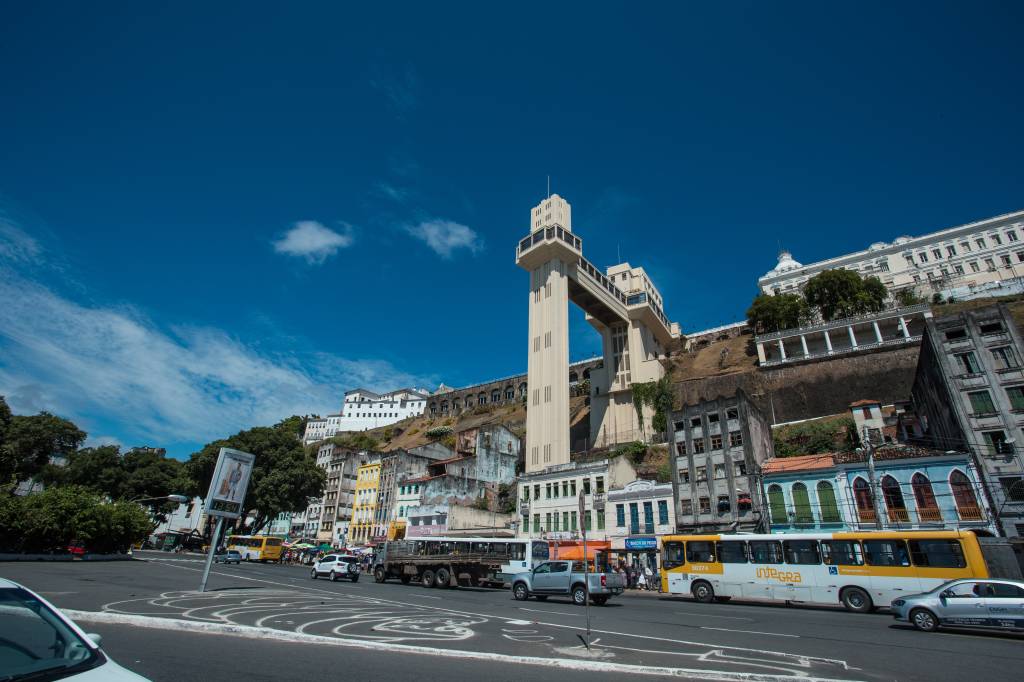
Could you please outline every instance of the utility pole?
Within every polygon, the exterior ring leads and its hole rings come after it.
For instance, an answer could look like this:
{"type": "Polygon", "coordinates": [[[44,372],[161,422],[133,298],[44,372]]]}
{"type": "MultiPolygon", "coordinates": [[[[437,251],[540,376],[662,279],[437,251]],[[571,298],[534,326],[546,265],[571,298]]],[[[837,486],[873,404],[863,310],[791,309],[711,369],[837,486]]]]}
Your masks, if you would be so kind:
{"type": "Polygon", "coordinates": [[[863,438],[868,458],[867,462],[868,466],[869,481],[872,498],[872,502],[875,514],[875,524],[877,530],[882,530],[883,527],[878,495],[878,489],[874,461],[874,446],[870,439],[867,425],[863,426],[863,438]]]}

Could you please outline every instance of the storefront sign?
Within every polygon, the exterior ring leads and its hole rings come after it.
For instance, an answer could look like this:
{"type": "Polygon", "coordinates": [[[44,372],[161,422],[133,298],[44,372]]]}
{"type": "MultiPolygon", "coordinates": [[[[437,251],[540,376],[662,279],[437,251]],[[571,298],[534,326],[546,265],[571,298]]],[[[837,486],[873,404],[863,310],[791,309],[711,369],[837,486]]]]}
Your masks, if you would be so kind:
{"type": "Polygon", "coordinates": [[[656,550],[658,546],[657,539],[656,537],[636,537],[634,538],[626,538],[625,543],[625,550],[656,550]]]}

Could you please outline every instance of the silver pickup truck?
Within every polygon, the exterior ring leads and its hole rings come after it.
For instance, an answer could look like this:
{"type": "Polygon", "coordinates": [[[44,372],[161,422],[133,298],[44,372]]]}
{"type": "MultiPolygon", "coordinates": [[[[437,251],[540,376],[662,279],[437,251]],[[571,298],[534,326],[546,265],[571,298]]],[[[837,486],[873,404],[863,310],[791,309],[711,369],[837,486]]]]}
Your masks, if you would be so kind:
{"type": "MultiPolygon", "coordinates": [[[[585,578],[582,561],[550,561],[538,565],[533,571],[514,575],[512,583],[512,593],[515,599],[521,601],[533,596],[543,601],[552,595],[564,595],[571,596],[573,603],[583,606],[586,600],[585,578]]],[[[625,586],[622,576],[615,573],[592,573],[587,574],[591,602],[597,605],[604,605],[612,595],[622,594],[625,586]]]]}

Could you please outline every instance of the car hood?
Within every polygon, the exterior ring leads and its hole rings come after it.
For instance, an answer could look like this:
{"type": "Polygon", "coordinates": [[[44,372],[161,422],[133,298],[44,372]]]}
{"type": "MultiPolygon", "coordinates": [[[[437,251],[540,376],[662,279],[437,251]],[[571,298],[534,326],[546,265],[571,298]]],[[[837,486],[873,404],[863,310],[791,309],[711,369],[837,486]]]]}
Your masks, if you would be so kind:
{"type": "Polygon", "coordinates": [[[141,676],[119,665],[107,656],[107,662],[104,664],[68,678],[69,680],[87,682],[149,682],[147,678],[141,676]]]}

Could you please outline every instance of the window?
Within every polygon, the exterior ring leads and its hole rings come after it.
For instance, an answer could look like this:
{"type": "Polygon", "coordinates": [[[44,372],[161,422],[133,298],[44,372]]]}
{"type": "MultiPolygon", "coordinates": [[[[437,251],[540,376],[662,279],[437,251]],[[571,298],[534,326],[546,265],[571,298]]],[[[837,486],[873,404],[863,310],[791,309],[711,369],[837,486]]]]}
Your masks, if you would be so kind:
{"type": "Polygon", "coordinates": [[[692,500],[688,499],[680,499],[680,514],[685,516],[688,515],[692,515],[692,500]]]}
{"type": "Polygon", "coordinates": [[[1016,253],[1018,260],[1018,262],[1024,262],[1024,251],[1019,251],[1016,253]]]}
{"type": "Polygon", "coordinates": [[[685,456],[687,453],[686,441],[681,441],[676,443],[677,455],[681,456],[685,456]]]}
{"type": "Polygon", "coordinates": [[[693,446],[693,450],[695,454],[700,454],[705,452],[705,444],[703,439],[698,437],[692,441],[693,446]]]}
{"type": "Polygon", "coordinates": [[[734,468],[734,476],[746,476],[746,464],[744,460],[736,460],[733,462],[734,468]]]}
{"type": "Polygon", "coordinates": [[[728,408],[726,412],[727,419],[732,420],[738,419],[738,408],[728,408]]]}
{"type": "Polygon", "coordinates": [[[911,484],[917,508],[918,516],[922,522],[941,522],[942,518],[940,510],[937,504],[931,482],[926,476],[920,473],[917,473],[912,477],[911,484]]]}
{"type": "Polygon", "coordinates": [[[983,437],[986,443],[987,455],[993,456],[1012,453],[1012,448],[1006,444],[1006,437],[1004,431],[999,430],[983,432],[983,437]]]}
{"type": "Polygon", "coordinates": [[[783,563],[783,555],[781,542],[776,541],[750,541],[748,544],[751,563],[760,564],[779,564],[783,563]]]}
{"type": "Polygon", "coordinates": [[[1018,386],[1016,387],[1010,387],[1006,388],[1006,392],[1011,404],[1011,409],[1016,410],[1024,410],[1024,387],[1018,386]]]}
{"type": "Polygon", "coordinates": [[[990,236],[990,237],[995,244],[997,246],[1002,244],[1002,240],[1000,236],[995,234],[991,235],[990,236]]]}
{"type": "Polygon", "coordinates": [[[893,523],[905,523],[909,522],[909,515],[907,511],[901,487],[893,476],[887,475],[882,478],[881,483],[881,487],[888,514],[889,521],[893,523]]]}
{"type": "Polygon", "coordinates": [[[586,496],[591,494],[591,482],[590,478],[585,478],[582,483],[583,487],[583,492],[586,496]]]}
{"type": "Polygon", "coordinates": [[[596,493],[604,493],[604,480],[603,476],[596,476],[596,493]]]}
{"type": "Polygon", "coordinates": [[[734,431],[729,433],[730,447],[737,447],[743,445],[743,437],[741,431],[734,431]]]}
{"type": "Polygon", "coordinates": [[[798,541],[784,541],[783,544],[786,563],[801,565],[819,565],[821,561],[818,542],[813,540],[800,540],[798,541]]]}
{"type": "Polygon", "coordinates": [[[653,503],[650,501],[643,502],[644,518],[644,532],[649,534],[654,532],[653,503]]]}
{"type": "Polygon", "coordinates": [[[961,520],[982,521],[983,517],[972,485],[968,477],[957,469],[950,476],[950,487],[952,491],[956,507],[961,520]]]}
{"type": "Polygon", "coordinates": [[[820,515],[822,523],[839,523],[841,519],[833,486],[828,481],[820,481],[816,488],[820,515]]]}
{"type": "Polygon", "coordinates": [[[945,339],[948,341],[955,341],[967,338],[966,330],[963,328],[958,328],[956,329],[952,329],[945,332],[945,339]]]}
{"type": "Polygon", "coordinates": [[[701,514],[709,514],[711,511],[710,498],[706,497],[699,497],[699,510],[701,514]]]}
{"type": "Polygon", "coordinates": [[[942,254],[940,249],[937,248],[932,250],[932,254],[937,260],[942,258],[942,254]]]}
{"type": "Polygon", "coordinates": [[[554,524],[552,530],[559,531],[560,527],[559,520],[559,516],[558,512],[553,512],[553,522],[554,524]]]}
{"type": "Polygon", "coordinates": [[[668,505],[666,500],[658,500],[658,521],[659,525],[666,525],[669,523],[668,510],[668,505]]]}
{"type": "Polygon", "coordinates": [[[947,256],[951,258],[957,255],[955,247],[952,245],[948,245],[947,247],[946,245],[947,256]]]}
{"type": "Polygon", "coordinates": [[[691,418],[690,423],[692,428],[701,428],[701,419],[698,415],[698,417],[695,417],[691,418]]]}
{"type": "Polygon", "coordinates": [[[716,463],[713,465],[714,477],[716,479],[722,479],[726,478],[726,467],[724,463],[716,463]]]}
{"type": "MultiPolygon", "coordinates": [[[[524,501],[528,502],[530,499],[530,490],[529,486],[524,486],[522,490],[522,497],[524,501]]],[[[403,485],[401,489],[401,494],[405,494],[405,488],[403,485]]]]}
{"type": "Polygon", "coordinates": [[[911,557],[915,566],[942,568],[966,568],[966,562],[960,542],[956,540],[927,539],[929,540],[913,540],[909,541],[911,557]]]}
{"type": "Polygon", "coordinates": [[[991,349],[995,366],[997,370],[1005,369],[1018,368],[1020,364],[1012,347],[1005,346],[991,349]]]}
{"type": "Polygon", "coordinates": [[[535,486],[534,484],[534,499],[540,500],[541,496],[541,489],[540,484],[536,484],[535,486]]]}
{"type": "Polygon", "coordinates": [[[560,498],[559,484],[556,482],[552,484],[553,497],[555,498],[560,498]]]}
{"type": "Polygon", "coordinates": [[[809,498],[808,491],[805,484],[799,482],[794,484],[791,491],[795,514],[795,523],[803,525],[810,525],[814,523],[814,519],[809,498]]]}
{"type": "Polygon", "coordinates": [[[709,424],[714,423],[718,423],[719,421],[719,414],[717,413],[712,413],[707,415],[707,417],[709,424]]]}
{"type": "Polygon", "coordinates": [[[680,483],[689,483],[690,479],[689,470],[684,468],[678,470],[679,480],[680,483]]]}
{"type": "Polygon", "coordinates": [[[717,451],[722,449],[722,435],[714,435],[710,437],[711,445],[711,451],[717,451]]]}
{"type": "Polygon", "coordinates": [[[928,261],[928,256],[926,252],[920,252],[918,255],[919,261],[922,263],[927,263],[928,261]]]}
{"type": "Polygon", "coordinates": [[[616,504],[616,523],[617,527],[621,528],[625,528],[625,511],[624,504],[616,504]]]}
{"type": "Polygon", "coordinates": [[[1024,502],[1024,477],[1018,476],[1002,477],[999,479],[1003,489],[1006,500],[1014,502],[1024,502]]]}
{"type": "Polygon", "coordinates": [[[633,534],[639,533],[639,507],[637,503],[630,503],[629,506],[630,519],[629,532],[633,534]]]}
{"type": "Polygon", "coordinates": [[[586,510],[584,518],[585,529],[588,531],[593,530],[592,523],[592,514],[591,510],[586,510]]]}
{"type": "Polygon", "coordinates": [[[979,325],[979,330],[982,335],[986,335],[997,334],[1003,332],[1003,326],[1001,322],[997,321],[984,323],[979,325]]]}
{"type": "Polygon", "coordinates": [[[1008,255],[1000,255],[1001,261],[1004,267],[1011,267],[1011,257],[1008,255]]]}
{"type": "MultiPolygon", "coordinates": [[[[562,481],[562,495],[565,497],[570,497],[569,481],[562,481]]],[[[575,485],[572,486],[575,488],[575,485]]]]}
{"type": "Polygon", "coordinates": [[[599,510],[596,512],[597,522],[597,530],[605,530],[605,515],[604,511],[599,510]]]}
{"type": "Polygon", "coordinates": [[[577,530],[577,526],[578,520],[577,515],[577,511],[570,511],[570,521],[571,527],[570,529],[574,531],[577,530]]]}
{"type": "Polygon", "coordinates": [[[540,514],[534,514],[533,521],[533,532],[537,533],[541,531],[541,518],[540,514]]]}
{"type": "Polygon", "coordinates": [[[715,561],[714,543],[707,541],[691,541],[686,543],[686,561],[691,562],[710,563],[715,561]]]}
{"type": "Polygon", "coordinates": [[[995,413],[996,410],[988,390],[981,390],[967,393],[971,404],[973,414],[988,414],[995,413]]]}
{"type": "Polygon", "coordinates": [[[971,252],[971,246],[969,242],[960,242],[960,247],[963,251],[967,252],[971,252]]]}
{"type": "Polygon", "coordinates": [[[786,511],[786,507],[781,486],[777,484],[771,484],[768,489],[769,508],[770,512],[771,522],[775,524],[786,524],[788,520],[786,511]]]}
{"type": "Polygon", "coordinates": [[[718,558],[721,563],[748,563],[746,543],[741,541],[726,541],[716,543],[717,554],[718,558]]]}
{"type": "Polygon", "coordinates": [[[972,261],[969,263],[970,269],[971,267],[972,272],[976,273],[980,271],[980,267],[977,261],[972,261]]]}
{"type": "Polygon", "coordinates": [[[987,270],[992,271],[996,270],[995,269],[995,265],[993,259],[989,258],[987,258],[984,260],[987,270]]]}
{"type": "Polygon", "coordinates": [[[674,568],[685,564],[684,543],[676,541],[664,542],[663,555],[663,567],[666,569],[674,568]]]}
{"type": "Polygon", "coordinates": [[[860,477],[856,477],[853,484],[854,496],[859,520],[863,523],[868,522],[874,522],[876,518],[872,493],[866,481],[860,477]]]}
{"type": "Polygon", "coordinates": [[[845,565],[860,566],[864,564],[864,560],[860,544],[856,541],[840,541],[821,541],[821,549],[824,563],[830,565],[845,565]]]}
{"type": "Polygon", "coordinates": [[[865,540],[863,544],[867,563],[876,566],[910,566],[910,557],[905,542],[901,540],[865,540]]]}
{"type": "Polygon", "coordinates": [[[981,371],[975,355],[973,352],[964,352],[955,355],[959,368],[966,374],[976,374],[981,371]]]}

